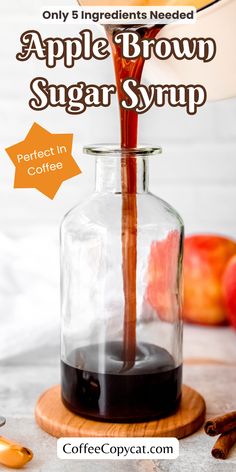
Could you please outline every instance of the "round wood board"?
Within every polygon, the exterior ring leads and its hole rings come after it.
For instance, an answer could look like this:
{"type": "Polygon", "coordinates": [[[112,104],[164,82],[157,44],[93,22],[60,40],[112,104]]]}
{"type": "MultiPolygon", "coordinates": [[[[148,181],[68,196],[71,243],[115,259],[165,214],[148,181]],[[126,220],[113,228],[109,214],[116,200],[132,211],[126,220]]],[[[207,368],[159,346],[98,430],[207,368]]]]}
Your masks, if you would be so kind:
{"type": "Polygon", "coordinates": [[[153,421],[140,423],[112,423],[89,420],[76,415],[69,411],[63,404],[61,400],[61,390],[60,386],[54,386],[42,394],[37,403],[35,413],[36,420],[39,426],[49,434],[58,438],[63,437],[173,437],[182,438],[190,435],[200,428],[204,421],[205,417],[205,401],[199,393],[187,386],[183,386],[182,397],[181,404],[177,412],[169,417],[153,421]]]}

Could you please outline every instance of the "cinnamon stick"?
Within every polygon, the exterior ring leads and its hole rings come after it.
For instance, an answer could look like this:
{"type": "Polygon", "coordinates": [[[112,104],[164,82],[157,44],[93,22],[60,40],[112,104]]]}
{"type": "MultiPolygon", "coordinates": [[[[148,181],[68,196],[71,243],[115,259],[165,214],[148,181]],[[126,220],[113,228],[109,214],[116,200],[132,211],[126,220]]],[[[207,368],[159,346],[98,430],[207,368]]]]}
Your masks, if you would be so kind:
{"type": "Polygon", "coordinates": [[[215,436],[220,434],[225,433],[233,429],[236,429],[236,411],[234,411],[227,414],[222,415],[214,418],[212,418],[206,422],[204,428],[206,433],[210,436],[215,436]]]}
{"type": "Polygon", "coordinates": [[[229,453],[229,452],[236,442],[236,429],[235,429],[221,435],[217,440],[212,450],[212,456],[217,459],[226,459],[229,453]]]}

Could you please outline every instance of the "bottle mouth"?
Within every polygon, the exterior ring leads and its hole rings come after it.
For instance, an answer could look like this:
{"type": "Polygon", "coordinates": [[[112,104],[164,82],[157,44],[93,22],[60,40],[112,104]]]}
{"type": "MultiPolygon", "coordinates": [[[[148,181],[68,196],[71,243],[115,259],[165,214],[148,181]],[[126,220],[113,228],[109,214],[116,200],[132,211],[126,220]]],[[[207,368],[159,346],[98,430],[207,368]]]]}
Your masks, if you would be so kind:
{"type": "Polygon", "coordinates": [[[147,145],[140,145],[135,148],[123,148],[118,145],[108,144],[91,145],[83,147],[83,153],[89,155],[95,156],[120,157],[131,157],[138,158],[149,157],[161,154],[162,152],[162,148],[158,146],[155,147],[147,145]]]}

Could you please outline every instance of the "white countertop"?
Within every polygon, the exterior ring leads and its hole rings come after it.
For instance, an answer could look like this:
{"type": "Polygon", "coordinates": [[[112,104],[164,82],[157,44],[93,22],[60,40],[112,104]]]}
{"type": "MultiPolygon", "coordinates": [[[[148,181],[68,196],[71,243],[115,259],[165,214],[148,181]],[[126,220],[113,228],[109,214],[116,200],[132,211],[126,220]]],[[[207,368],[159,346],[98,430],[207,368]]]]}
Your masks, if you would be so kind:
{"type": "MultiPolygon", "coordinates": [[[[34,408],[38,397],[45,389],[59,382],[59,353],[52,349],[45,349],[40,352],[35,351],[29,354],[0,363],[0,414],[7,417],[7,424],[1,430],[1,434],[25,445],[32,449],[34,453],[34,460],[26,466],[25,471],[50,472],[73,472],[79,470],[83,472],[101,471],[106,472],[121,471],[154,472],[224,472],[231,472],[236,471],[236,446],[226,461],[215,460],[211,456],[211,449],[215,439],[209,437],[201,430],[189,437],[180,441],[180,456],[177,460],[149,461],[79,461],[60,461],[56,456],[56,440],[39,429],[34,420],[34,408]]],[[[184,382],[199,391],[205,397],[207,408],[207,418],[227,411],[236,409],[236,333],[228,328],[207,328],[191,326],[186,326],[184,340],[184,382]]]]}

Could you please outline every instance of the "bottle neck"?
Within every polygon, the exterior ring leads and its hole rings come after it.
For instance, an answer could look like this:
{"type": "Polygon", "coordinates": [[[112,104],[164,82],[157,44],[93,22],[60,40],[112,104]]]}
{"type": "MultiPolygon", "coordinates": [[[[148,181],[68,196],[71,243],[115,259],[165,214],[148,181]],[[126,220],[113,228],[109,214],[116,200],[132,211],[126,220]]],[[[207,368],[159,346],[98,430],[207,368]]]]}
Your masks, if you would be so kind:
{"type": "Polygon", "coordinates": [[[121,193],[123,192],[140,194],[148,192],[148,159],[140,157],[139,158],[129,157],[106,157],[102,156],[96,158],[96,192],[105,193],[109,192],[112,193],[121,193]],[[127,181],[127,176],[129,177],[127,181]]]}

